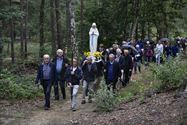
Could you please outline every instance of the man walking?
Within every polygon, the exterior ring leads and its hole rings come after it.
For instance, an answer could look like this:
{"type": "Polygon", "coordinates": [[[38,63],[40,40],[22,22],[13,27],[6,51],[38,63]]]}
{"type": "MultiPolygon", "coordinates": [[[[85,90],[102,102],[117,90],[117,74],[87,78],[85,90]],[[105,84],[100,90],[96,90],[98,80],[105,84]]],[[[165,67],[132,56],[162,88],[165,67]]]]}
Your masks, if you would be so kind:
{"type": "Polygon", "coordinates": [[[65,73],[67,66],[68,68],[69,63],[68,59],[64,57],[63,52],[63,50],[59,49],[57,51],[57,55],[54,59],[53,61],[55,66],[55,81],[54,86],[55,100],[59,100],[59,90],[58,85],[60,85],[60,88],[62,93],[63,99],[66,99],[65,84],[65,73]]]}
{"type": "Polygon", "coordinates": [[[133,66],[133,64],[132,57],[130,55],[128,50],[124,50],[124,55],[121,59],[121,63],[120,67],[121,67],[122,76],[124,76],[123,79],[122,85],[125,86],[128,84],[130,79],[133,66]]]}
{"type": "Polygon", "coordinates": [[[54,77],[54,66],[50,61],[50,56],[46,54],[43,57],[43,63],[39,66],[37,75],[35,83],[38,84],[39,84],[39,80],[43,88],[45,97],[45,103],[44,107],[46,111],[47,110],[50,108],[50,99],[51,85],[52,81],[53,83],[54,77]]]}
{"type": "Polygon", "coordinates": [[[87,57],[87,58],[83,63],[82,67],[83,75],[83,97],[82,104],[85,104],[86,102],[85,98],[86,96],[87,88],[89,92],[89,96],[88,101],[90,103],[92,103],[91,93],[92,95],[94,91],[93,88],[95,79],[97,71],[97,68],[95,63],[92,63],[92,57],[87,57]]]}
{"type": "Polygon", "coordinates": [[[77,95],[80,83],[80,81],[82,78],[82,72],[80,68],[78,67],[77,63],[77,59],[74,58],[73,61],[73,65],[67,68],[65,75],[66,79],[66,81],[68,85],[71,89],[71,101],[72,101],[71,105],[72,111],[76,111],[77,101],[77,95]]]}
{"type": "Polygon", "coordinates": [[[104,72],[105,70],[105,75],[106,83],[109,89],[110,89],[111,86],[114,91],[116,88],[116,84],[118,80],[118,77],[119,79],[121,73],[120,72],[120,68],[119,63],[115,61],[115,56],[114,54],[110,54],[109,56],[109,60],[106,64],[105,68],[104,72]]]}

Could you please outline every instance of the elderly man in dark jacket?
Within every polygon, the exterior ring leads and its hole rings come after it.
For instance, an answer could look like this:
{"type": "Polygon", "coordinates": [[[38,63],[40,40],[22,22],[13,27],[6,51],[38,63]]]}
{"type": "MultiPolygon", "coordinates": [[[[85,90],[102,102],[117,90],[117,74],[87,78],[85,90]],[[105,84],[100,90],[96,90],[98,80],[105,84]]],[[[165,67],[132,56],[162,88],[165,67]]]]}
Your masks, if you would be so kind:
{"type": "Polygon", "coordinates": [[[122,74],[122,82],[123,80],[122,85],[125,86],[129,83],[129,81],[131,76],[133,65],[132,57],[130,55],[128,50],[124,50],[124,56],[121,57],[120,62],[121,62],[120,65],[121,70],[122,74]]]}
{"type": "Polygon", "coordinates": [[[120,72],[120,67],[118,62],[116,61],[115,60],[115,56],[114,54],[110,54],[109,57],[109,61],[107,62],[104,70],[105,73],[106,85],[107,83],[109,90],[112,85],[112,89],[115,90],[116,88],[116,84],[118,80],[118,77],[119,79],[121,73],[120,72]]]}
{"type": "Polygon", "coordinates": [[[58,85],[60,85],[61,90],[63,97],[63,99],[66,99],[65,84],[65,72],[69,64],[69,63],[68,59],[63,56],[63,50],[59,49],[57,51],[57,55],[53,60],[55,67],[55,79],[54,86],[55,100],[59,100],[59,90],[58,85]]]}
{"type": "Polygon", "coordinates": [[[39,66],[37,75],[36,79],[35,84],[39,84],[40,81],[40,83],[43,87],[45,98],[45,110],[48,110],[50,107],[50,99],[51,85],[54,79],[54,66],[50,61],[50,56],[46,54],[46,55],[43,56],[43,63],[39,66]]]}
{"type": "Polygon", "coordinates": [[[83,97],[82,104],[85,104],[86,103],[85,99],[87,90],[88,87],[89,92],[89,96],[88,101],[90,103],[92,103],[91,95],[90,94],[93,93],[94,90],[93,89],[95,79],[97,71],[97,68],[95,63],[92,63],[92,57],[87,57],[87,58],[83,63],[82,67],[83,75],[83,97]]]}

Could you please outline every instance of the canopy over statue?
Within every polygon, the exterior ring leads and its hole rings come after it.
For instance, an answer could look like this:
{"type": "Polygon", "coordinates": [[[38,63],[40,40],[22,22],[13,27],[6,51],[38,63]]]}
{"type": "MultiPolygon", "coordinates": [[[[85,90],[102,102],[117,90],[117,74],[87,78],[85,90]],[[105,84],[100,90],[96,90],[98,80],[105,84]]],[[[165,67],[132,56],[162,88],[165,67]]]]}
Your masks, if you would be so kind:
{"type": "Polygon", "coordinates": [[[89,42],[90,46],[90,50],[92,56],[94,52],[95,53],[97,50],[97,46],[98,42],[99,32],[96,26],[96,23],[93,23],[91,28],[90,29],[89,34],[90,40],[89,42]]]}

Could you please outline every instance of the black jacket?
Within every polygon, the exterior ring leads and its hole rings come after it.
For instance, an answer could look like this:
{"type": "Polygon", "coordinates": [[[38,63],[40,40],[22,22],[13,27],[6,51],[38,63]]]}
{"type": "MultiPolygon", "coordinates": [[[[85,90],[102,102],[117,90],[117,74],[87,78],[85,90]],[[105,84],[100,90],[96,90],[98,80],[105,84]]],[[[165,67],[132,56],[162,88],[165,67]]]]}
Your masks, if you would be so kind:
{"type": "Polygon", "coordinates": [[[129,70],[133,68],[133,64],[132,57],[129,55],[125,56],[121,56],[120,61],[120,68],[124,70],[125,71],[129,70]]]}
{"type": "Polygon", "coordinates": [[[67,83],[69,83],[69,82],[73,85],[79,85],[80,83],[81,78],[82,80],[82,72],[80,68],[78,66],[77,68],[74,72],[76,73],[73,75],[71,74],[72,70],[72,67],[68,67],[65,74],[65,78],[67,83]]]}
{"type": "Polygon", "coordinates": [[[92,64],[91,65],[91,69],[89,72],[88,65],[89,64],[86,64],[82,66],[83,76],[83,80],[86,80],[88,82],[93,82],[95,79],[97,71],[97,67],[95,63],[94,63],[92,64]]]}

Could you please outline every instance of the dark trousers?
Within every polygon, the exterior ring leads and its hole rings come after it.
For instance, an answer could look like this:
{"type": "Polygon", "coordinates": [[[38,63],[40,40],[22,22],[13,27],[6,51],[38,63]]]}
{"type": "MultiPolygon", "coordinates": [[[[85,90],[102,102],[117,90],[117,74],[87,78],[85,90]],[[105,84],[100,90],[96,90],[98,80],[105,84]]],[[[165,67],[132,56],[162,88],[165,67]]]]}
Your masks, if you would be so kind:
{"type": "Polygon", "coordinates": [[[115,91],[116,87],[117,80],[108,80],[107,78],[106,83],[107,84],[109,91],[112,86],[113,91],[114,89],[115,91]]]}
{"type": "Polygon", "coordinates": [[[65,80],[62,80],[56,79],[54,85],[55,100],[56,98],[58,101],[59,97],[59,87],[58,87],[60,84],[60,88],[62,93],[63,99],[66,99],[65,84],[65,80]]]}
{"type": "Polygon", "coordinates": [[[51,81],[49,80],[43,80],[42,84],[45,97],[45,105],[43,106],[50,108],[50,100],[51,86],[51,81]]]}
{"type": "Polygon", "coordinates": [[[137,69],[138,69],[140,73],[141,71],[141,61],[137,61],[139,62],[135,62],[134,65],[134,69],[135,73],[137,73],[137,69]]]}
{"type": "Polygon", "coordinates": [[[124,70],[124,76],[123,80],[122,85],[125,86],[129,83],[131,75],[131,72],[128,70],[124,70]]]}

